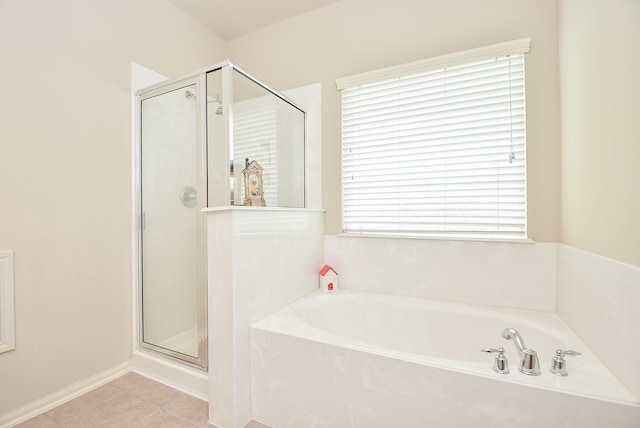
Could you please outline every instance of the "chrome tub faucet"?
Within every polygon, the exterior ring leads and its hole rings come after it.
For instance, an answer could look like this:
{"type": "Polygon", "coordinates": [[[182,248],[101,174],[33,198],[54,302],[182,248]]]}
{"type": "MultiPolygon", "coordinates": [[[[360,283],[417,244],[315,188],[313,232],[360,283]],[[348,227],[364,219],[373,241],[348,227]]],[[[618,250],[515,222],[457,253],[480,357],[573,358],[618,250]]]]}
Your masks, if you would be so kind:
{"type": "Polygon", "coordinates": [[[537,353],[534,349],[527,348],[523,339],[519,332],[513,328],[507,328],[502,333],[502,337],[508,340],[513,340],[520,358],[520,362],[518,370],[524,374],[529,375],[537,376],[541,374],[537,353]]]}
{"type": "Polygon", "coordinates": [[[576,351],[570,350],[565,350],[557,349],[555,355],[552,360],[550,372],[558,376],[567,376],[566,361],[564,358],[565,355],[574,356],[578,356],[582,354],[576,351]]]}
{"type": "Polygon", "coordinates": [[[494,361],[493,369],[496,373],[503,374],[509,374],[508,360],[504,353],[505,351],[503,347],[498,348],[489,348],[481,349],[481,352],[496,354],[494,361]]]}

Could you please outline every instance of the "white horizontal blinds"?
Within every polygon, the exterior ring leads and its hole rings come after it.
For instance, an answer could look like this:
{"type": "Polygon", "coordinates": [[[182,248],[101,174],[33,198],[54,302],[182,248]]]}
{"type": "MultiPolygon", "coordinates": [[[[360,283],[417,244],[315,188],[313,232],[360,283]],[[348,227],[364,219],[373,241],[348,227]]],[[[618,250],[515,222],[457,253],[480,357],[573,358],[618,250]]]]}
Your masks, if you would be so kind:
{"type": "MultiPolygon", "coordinates": [[[[244,161],[248,158],[250,162],[256,160],[263,168],[263,185],[264,197],[269,206],[277,206],[278,199],[277,190],[277,109],[275,104],[260,102],[253,104],[249,101],[234,105],[234,114],[233,147],[235,164],[244,166],[244,161]]],[[[240,182],[241,196],[244,197],[244,183],[240,182]]]]}
{"type": "Polygon", "coordinates": [[[343,188],[343,219],[345,232],[427,234],[439,233],[526,236],[524,54],[513,54],[435,70],[415,73],[344,88],[342,92],[343,188]]]}

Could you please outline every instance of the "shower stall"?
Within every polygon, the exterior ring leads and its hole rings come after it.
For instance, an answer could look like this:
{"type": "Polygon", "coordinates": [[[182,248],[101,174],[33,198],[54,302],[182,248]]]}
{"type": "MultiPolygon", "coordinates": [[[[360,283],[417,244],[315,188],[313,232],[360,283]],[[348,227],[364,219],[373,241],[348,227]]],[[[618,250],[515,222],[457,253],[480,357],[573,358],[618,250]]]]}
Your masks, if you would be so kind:
{"type": "Polygon", "coordinates": [[[228,62],[223,62],[184,78],[169,80],[136,92],[136,148],[137,310],[137,340],[138,348],[206,371],[208,365],[207,322],[207,258],[217,257],[206,245],[206,219],[203,209],[245,206],[247,210],[265,207],[305,208],[305,112],[286,98],[228,62]]]}

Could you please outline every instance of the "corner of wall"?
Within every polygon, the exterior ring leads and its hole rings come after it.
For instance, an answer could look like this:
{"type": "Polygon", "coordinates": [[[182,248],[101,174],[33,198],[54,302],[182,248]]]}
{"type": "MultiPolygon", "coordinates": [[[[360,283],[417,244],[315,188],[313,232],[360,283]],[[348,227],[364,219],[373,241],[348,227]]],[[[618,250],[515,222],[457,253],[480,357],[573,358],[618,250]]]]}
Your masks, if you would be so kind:
{"type": "Polygon", "coordinates": [[[557,262],[557,313],[594,352],[620,381],[640,400],[640,368],[637,363],[637,356],[640,352],[640,343],[634,339],[637,335],[637,327],[640,323],[640,312],[637,307],[640,300],[640,268],[610,259],[563,244],[559,244],[557,262]]]}

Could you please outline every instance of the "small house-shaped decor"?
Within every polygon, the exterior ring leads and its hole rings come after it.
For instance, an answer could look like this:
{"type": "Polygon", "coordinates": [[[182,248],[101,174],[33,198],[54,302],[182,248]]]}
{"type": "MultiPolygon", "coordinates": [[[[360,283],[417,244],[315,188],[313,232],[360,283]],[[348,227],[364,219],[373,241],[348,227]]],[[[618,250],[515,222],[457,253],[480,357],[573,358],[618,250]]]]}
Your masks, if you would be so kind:
{"type": "Polygon", "coordinates": [[[245,196],[243,202],[243,206],[259,206],[266,207],[266,200],[264,199],[263,188],[263,169],[256,160],[249,162],[247,161],[247,165],[242,172],[244,176],[244,190],[245,196]]]}
{"type": "Polygon", "coordinates": [[[338,280],[338,274],[332,267],[328,265],[324,265],[324,266],[319,273],[320,277],[320,287],[323,291],[328,292],[337,290],[338,280]]]}

